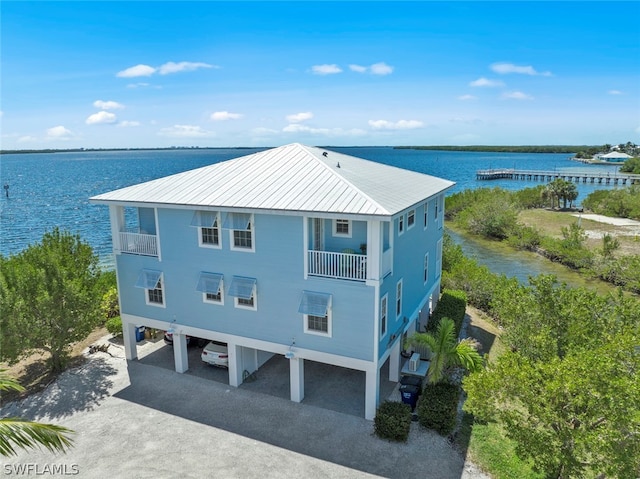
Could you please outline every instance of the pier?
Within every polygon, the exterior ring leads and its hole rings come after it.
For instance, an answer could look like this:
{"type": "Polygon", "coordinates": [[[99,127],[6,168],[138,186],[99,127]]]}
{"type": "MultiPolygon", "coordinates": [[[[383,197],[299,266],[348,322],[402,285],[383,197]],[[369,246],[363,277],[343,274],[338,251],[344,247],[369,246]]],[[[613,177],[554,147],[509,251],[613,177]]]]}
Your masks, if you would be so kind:
{"type": "Polygon", "coordinates": [[[530,170],[504,169],[488,169],[484,170],[476,170],[476,180],[486,180],[507,179],[529,181],[540,181],[549,182],[559,178],[571,182],[589,184],[624,185],[629,185],[640,184],[640,175],[636,174],[621,173],[585,172],[573,172],[530,170]]]}

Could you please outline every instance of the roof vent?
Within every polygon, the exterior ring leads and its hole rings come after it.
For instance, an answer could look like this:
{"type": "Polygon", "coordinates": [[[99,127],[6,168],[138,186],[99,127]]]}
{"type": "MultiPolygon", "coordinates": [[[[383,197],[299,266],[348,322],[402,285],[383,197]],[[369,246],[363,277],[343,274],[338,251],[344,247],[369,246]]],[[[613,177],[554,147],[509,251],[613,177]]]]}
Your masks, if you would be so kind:
{"type": "Polygon", "coordinates": [[[325,151],[322,153],[324,157],[327,157],[328,156],[328,152],[325,151]]]}
{"type": "Polygon", "coordinates": [[[340,163],[338,162],[336,166],[338,168],[340,168],[340,163]]]}

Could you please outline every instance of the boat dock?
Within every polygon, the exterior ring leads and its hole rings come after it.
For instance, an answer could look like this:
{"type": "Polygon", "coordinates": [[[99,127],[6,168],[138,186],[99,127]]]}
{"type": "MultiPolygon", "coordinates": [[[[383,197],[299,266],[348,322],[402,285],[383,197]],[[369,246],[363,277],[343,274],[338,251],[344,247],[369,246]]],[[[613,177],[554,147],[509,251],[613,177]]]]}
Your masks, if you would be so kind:
{"type": "Polygon", "coordinates": [[[504,169],[489,169],[476,171],[476,180],[485,180],[508,179],[530,181],[542,181],[549,182],[559,178],[568,181],[587,184],[628,185],[640,184],[640,175],[624,173],[586,172],[573,172],[530,170],[504,169]]]}

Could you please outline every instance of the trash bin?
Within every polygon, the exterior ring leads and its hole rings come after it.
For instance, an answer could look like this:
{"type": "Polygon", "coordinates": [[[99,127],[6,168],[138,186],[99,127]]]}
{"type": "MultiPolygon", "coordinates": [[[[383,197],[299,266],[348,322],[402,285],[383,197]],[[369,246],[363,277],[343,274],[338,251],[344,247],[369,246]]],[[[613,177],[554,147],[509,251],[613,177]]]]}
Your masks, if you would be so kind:
{"type": "Polygon", "coordinates": [[[408,385],[415,386],[420,388],[420,393],[422,390],[423,380],[421,377],[415,376],[405,375],[401,377],[400,381],[400,385],[408,385]]]}
{"type": "Polygon", "coordinates": [[[136,329],[136,341],[139,342],[143,341],[145,338],[145,327],[143,326],[137,326],[136,329]]]}
{"type": "Polygon", "coordinates": [[[416,386],[408,385],[400,385],[400,391],[402,398],[402,403],[410,405],[412,412],[414,411],[417,403],[420,392],[420,388],[416,386]]]}

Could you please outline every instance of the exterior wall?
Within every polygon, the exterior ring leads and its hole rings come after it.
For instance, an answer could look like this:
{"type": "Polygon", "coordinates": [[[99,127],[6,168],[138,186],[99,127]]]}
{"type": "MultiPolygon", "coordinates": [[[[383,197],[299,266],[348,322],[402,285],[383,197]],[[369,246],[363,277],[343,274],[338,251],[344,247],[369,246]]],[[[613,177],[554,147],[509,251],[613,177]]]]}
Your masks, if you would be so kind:
{"type": "Polygon", "coordinates": [[[412,208],[403,212],[404,232],[400,235],[398,231],[399,217],[395,218],[392,229],[394,253],[393,258],[393,273],[385,277],[379,292],[380,300],[386,293],[388,300],[388,321],[385,335],[380,337],[378,355],[381,359],[393,345],[392,335],[399,336],[408,325],[412,324],[419,314],[423,302],[427,300],[425,307],[428,309],[428,297],[440,281],[440,264],[437,255],[437,244],[443,235],[443,194],[415,206],[416,218],[413,227],[407,228],[407,214],[412,208]],[[402,278],[402,310],[400,316],[396,318],[397,283],[402,278]],[[424,258],[428,252],[428,276],[426,284],[424,280],[424,258]],[[427,225],[425,229],[424,217],[425,207],[427,208],[427,225]],[[438,218],[435,217],[436,201],[438,205],[438,218]]]}
{"type": "MultiPolygon", "coordinates": [[[[158,227],[163,250],[162,259],[128,254],[115,255],[123,313],[238,336],[287,345],[295,341],[296,347],[370,361],[374,361],[374,317],[375,289],[358,282],[319,278],[304,279],[304,257],[307,251],[303,242],[303,217],[297,216],[255,215],[253,224],[255,252],[230,250],[229,230],[220,229],[221,249],[198,246],[198,228],[190,226],[194,211],[177,209],[157,209],[158,227]],[[328,337],[305,333],[303,315],[297,312],[304,290],[332,294],[332,335],[328,337]],[[257,310],[253,311],[234,307],[234,298],[227,294],[233,275],[257,279],[257,310]],[[142,269],[158,270],[163,273],[164,308],[146,304],[145,290],[134,286],[142,269]],[[224,305],[204,303],[201,292],[196,291],[200,272],[218,273],[224,276],[224,305]]],[[[330,236],[333,226],[327,223],[325,233],[330,236]]],[[[353,241],[358,229],[354,227],[353,241]]]]}

